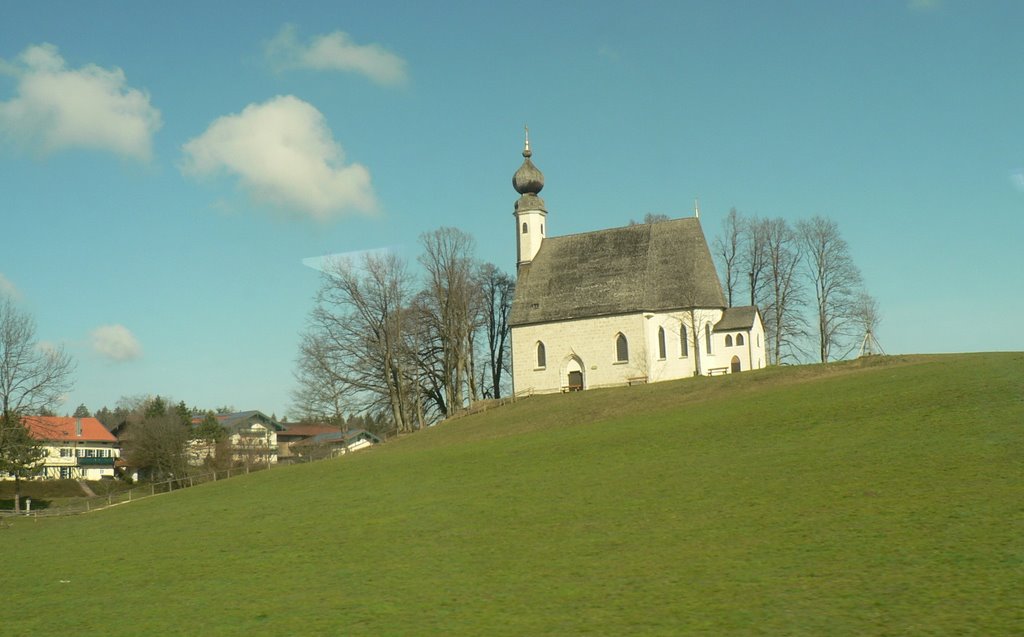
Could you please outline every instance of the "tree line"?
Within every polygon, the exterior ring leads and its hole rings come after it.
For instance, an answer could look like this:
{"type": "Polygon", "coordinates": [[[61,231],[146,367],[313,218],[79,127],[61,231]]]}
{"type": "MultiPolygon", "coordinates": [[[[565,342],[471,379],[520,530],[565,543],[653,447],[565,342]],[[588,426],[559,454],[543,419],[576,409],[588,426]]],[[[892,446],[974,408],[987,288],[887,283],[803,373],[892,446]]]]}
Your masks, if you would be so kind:
{"type": "Polygon", "coordinates": [[[722,233],[714,239],[712,250],[720,270],[723,287],[729,307],[748,304],[758,306],[765,326],[767,355],[770,365],[811,360],[826,362],[847,356],[859,345],[866,334],[874,331],[880,318],[878,302],[866,290],[862,276],[835,221],[821,216],[790,223],[784,219],[742,215],[734,207],[723,221],[722,233]]]}
{"type": "Polygon", "coordinates": [[[476,260],[474,238],[456,228],[444,227],[420,236],[422,276],[413,276],[408,263],[393,253],[366,253],[357,259],[339,258],[324,266],[322,281],[301,340],[295,375],[298,384],[293,396],[295,412],[305,420],[336,422],[347,413],[384,416],[396,431],[409,432],[465,409],[473,400],[502,397],[510,371],[510,327],[508,322],[516,281],[492,264],[476,260]]]}

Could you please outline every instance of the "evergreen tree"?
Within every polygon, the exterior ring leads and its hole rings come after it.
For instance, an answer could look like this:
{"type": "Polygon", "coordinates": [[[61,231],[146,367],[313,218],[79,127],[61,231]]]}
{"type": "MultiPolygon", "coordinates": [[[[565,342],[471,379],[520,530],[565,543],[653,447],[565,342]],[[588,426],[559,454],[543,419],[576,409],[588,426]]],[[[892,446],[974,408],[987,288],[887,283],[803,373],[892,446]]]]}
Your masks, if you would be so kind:
{"type": "Polygon", "coordinates": [[[214,443],[222,441],[226,438],[226,430],[219,422],[214,412],[210,411],[206,415],[200,425],[195,428],[192,433],[192,438],[198,440],[202,440],[214,443]]]}

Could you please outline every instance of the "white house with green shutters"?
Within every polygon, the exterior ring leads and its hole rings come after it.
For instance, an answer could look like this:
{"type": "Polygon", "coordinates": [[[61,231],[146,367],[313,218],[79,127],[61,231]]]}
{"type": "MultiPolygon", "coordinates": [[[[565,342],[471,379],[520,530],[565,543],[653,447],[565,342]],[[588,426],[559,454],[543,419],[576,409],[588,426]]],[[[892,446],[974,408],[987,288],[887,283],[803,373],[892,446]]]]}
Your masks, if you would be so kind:
{"type": "Polygon", "coordinates": [[[96,418],[53,417],[31,416],[23,418],[23,422],[32,437],[42,443],[47,454],[38,462],[35,477],[46,479],[72,479],[95,480],[114,476],[115,461],[120,457],[120,446],[118,440],[96,418]]]}

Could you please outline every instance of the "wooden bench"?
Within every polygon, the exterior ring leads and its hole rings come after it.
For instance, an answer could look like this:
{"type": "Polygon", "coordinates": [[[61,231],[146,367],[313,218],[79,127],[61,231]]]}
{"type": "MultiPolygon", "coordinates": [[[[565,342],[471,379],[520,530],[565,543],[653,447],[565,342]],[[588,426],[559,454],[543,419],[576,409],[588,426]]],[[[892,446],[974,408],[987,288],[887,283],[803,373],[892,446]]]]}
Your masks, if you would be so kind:
{"type": "Polygon", "coordinates": [[[639,376],[635,377],[627,378],[627,385],[632,386],[638,384],[647,384],[648,380],[648,376],[639,376]]]}

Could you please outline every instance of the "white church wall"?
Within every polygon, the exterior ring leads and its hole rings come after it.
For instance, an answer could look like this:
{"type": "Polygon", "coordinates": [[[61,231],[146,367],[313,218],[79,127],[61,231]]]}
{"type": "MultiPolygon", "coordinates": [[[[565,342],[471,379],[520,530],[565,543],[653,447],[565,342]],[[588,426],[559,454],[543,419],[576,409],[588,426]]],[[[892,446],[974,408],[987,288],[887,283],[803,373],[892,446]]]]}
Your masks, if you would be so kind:
{"type": "MultiPolygon", "coordinates": [[[[714,325],[721,317],[723,311],[716,309],[695,310],[693,317],[686,311],[621,315],[514,327],[512,331],[513,365],[513,381],[516,394],[545,393],[563,391],[568,387],[568,363],[575,358],[582,364],[585,389],[641,382],[656,382],[693,376],[699,360],[701,374],[707,374],[712,369],[728,368],[731,359],[741,348],[725,348],[724,334],[712,334],[712,354],[707,353],[704,325],[714,325]],[[629,347],[629,360],[625,363],[616,362],[616,336],[620,333],[626,336],[629,347]],[[658,328],[665,329],[666,357],[659,357],[658,328]],[[545,349],[545,367],[537,367],[537,342],[543,342],[545,349]],[[680,324],[687,325],[687,346],[685,356],[680,344],[680,324]],[[697,328],[697,352],[694,348],[691,322],[694,318],[697,328]]],[[[749,356],[743,362],[743,370],[750,369],[749,356]]]]}
{"type": "Polygon", "coordinates": [[[752,328],[740,330],[727,330],[713,334],[713,354],[709,359],[709,364],[704,373],[732,373],[733,356],[738,358],[740,363],[740,371],[746,371],[764,368],[767,364],[765,352],[765,337],[763,325],[758,317],[752,328]],[[737,344],[737,337],[742,334],[744,342],[742,346],[737,344]],[[727,346],[727,335],[732,344],[727,346]]]}
{"type": "Polygon", "coordinates": [[[709,361],[703,329],[704,324],[713,324],[721,318],[722,310],[712,309],[698,309],[693,312],[693,316],[687,311],[647,314],[647,340],[650,361],[648,365],[648,382],[656,382],[693,376],[699,359],[701,372],[707,374],[707,365],[709,361]],[[666,356],[663,360],[659,358],[658,328],[665,329],[666,345],[666,356]],[[686,355],[681,345],[680,325],[685,325],[687,329],[686,355]],[[696,323],[698,336],[697,340],[698,352],[694,352],[693,331],[692,322],[696,323]]]}
{"type": "Polygon", "coordinates": [[[646,376],[645,320],[640,313],[607,317],[512,327],[513,369],[513,381],[516,394],[545,393],[561,391],[568,386],[567,364],[575,357],[582,363],[585,389],[624,384],[629,380],[646,376]],[[616,337],[620,332],[626,337],[629,348],[629,361],[624,363],[616,362],[616,337]],[[537,342],[543,342],[545,346],[546,364],[542,369],[537,367],[537,342]]]}
{"type": "Polygon", "coordinates": [[[767,347],[765,330],[759,314],[750,335],[748,351],[748,355],[749,367],[744,367],[744,370],[751,369],[761,369],[767,366],[768,362],[766,353],[767,347]]]}

